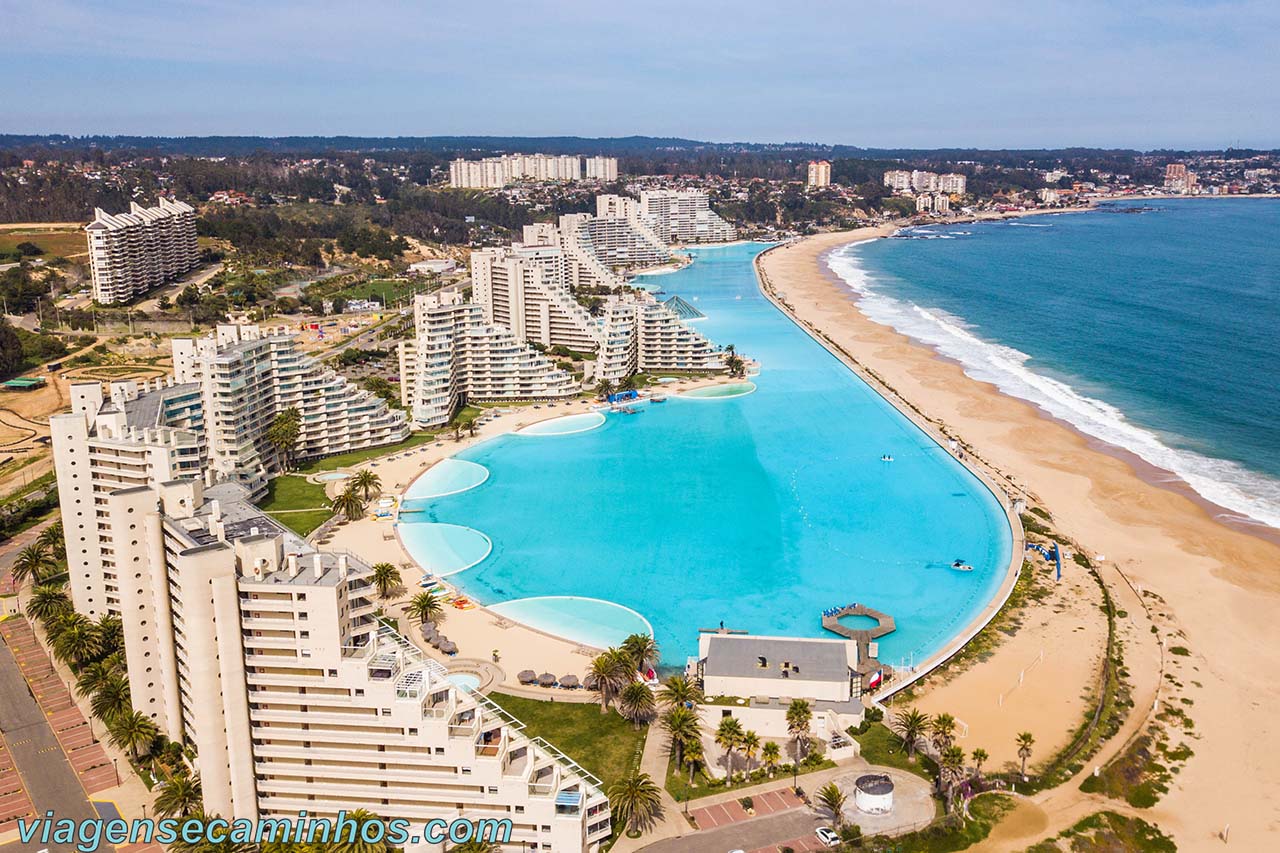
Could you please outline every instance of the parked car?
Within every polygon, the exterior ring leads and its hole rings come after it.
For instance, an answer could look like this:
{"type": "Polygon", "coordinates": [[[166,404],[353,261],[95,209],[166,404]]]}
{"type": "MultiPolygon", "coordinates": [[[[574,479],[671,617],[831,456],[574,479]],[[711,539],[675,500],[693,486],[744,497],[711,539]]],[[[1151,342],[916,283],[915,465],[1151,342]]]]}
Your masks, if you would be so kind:
{"type": "Polygon", "coordinates": [[[831,828],[827,827],[818,827],[815,832],[816,836],[821,843],[829,847],[838,845],[840,841],[839,835],[831,828]]]}

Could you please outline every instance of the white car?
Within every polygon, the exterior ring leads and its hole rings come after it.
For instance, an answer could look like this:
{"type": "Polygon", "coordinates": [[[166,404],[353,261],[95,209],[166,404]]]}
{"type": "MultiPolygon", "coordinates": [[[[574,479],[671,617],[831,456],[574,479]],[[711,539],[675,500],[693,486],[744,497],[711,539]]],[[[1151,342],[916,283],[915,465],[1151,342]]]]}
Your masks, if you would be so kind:
{"type": "Polygon", "coordinates": [[[840,839],[837,833],[832,829],[828,827],[818,827],[815,832],[816,836],[821,843],[829,847],[839,844],[840,839]]]}

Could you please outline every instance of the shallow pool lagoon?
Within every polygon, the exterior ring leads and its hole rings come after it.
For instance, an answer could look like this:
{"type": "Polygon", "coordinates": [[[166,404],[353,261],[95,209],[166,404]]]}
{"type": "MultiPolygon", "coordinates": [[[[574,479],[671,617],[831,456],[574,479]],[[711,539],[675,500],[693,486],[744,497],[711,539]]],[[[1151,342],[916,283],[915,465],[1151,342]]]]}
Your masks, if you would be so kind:
{"type": "Polygon", "coordinates": [[[547,596],[513,600],[493,605],[489,609],[502,616],[522,623],[530,627],[587,645],[602,648],[619,645],[631,634],[652,634],[653,630],[647,620],[633,610],[611,602],[577,596],[547,596]]]}
{"type": "MultiPolygon", "coordinates": [[[[492,538],[492,553],[451,580],[485,605],[549,596],[586,597],[620,604],[647,619],[670,667],[696,652],[698,630],[721,625],[768,635],[828,636],[821,627],[821,610],[855,600],[895,616],[898,630],[880,640],[881,658],[889,662],[921,661],[961,632],[996,594],[1010,559],[1011,534],[1001,505],[982,483],[768,302],[759,292],[752,265],[760,243],[694,250],[692,266],[661,278],[664,290],[693,301],[707,314],[698,331],[762,363],[754,393],[711,400],[676,397],[633,415],[609,415],[596,427],[542,440],[514,433],[483,442],[458,455],[489,470],[486,482],[460,494],[411,502],[420,512],[401,514],[401,535],[411,554],[423,565],[439,564],[433,541],[415,535],[415,528],[439,522],[468,526],[492,538]],[[957,573],[949,567],[958,558],[975,569],[957,573]]],[[[536,607],[542,630],[567,633],[569,625],[600,618],[607,629],[615,616],[544,604],[536,607]]]]}

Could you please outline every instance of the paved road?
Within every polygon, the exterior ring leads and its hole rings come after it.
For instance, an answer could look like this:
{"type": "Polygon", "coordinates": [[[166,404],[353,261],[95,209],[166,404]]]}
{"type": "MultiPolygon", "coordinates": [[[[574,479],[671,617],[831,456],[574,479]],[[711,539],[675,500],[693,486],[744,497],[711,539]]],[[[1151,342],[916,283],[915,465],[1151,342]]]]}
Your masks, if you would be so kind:
{"type": "Polygon", "coordinates": [[[770,850],[781,844],[790,844],[798,851],[805,848],[796,843],[801,840],[813,842],[809,849],[825,849],[817,844],[814,832],[817,827],[830,824],[806,808],[753,819],[710,830],[663,841],[643,848],[644,853],[723,853],[734,850],[754,851],[763,849],[770,850]]]}
{"type": "MultiPolygon", "coordinates": [[[[95,818],[96,814],[42,711],[36,702],[8,646],[0,643],[0,728],[9,745],[12,758],[16,764],[38,813],[53,810],[57,818],[68,817],[78,820],[95,818]]],[[[18,842],[0,848],[0,853],[38,850],[43,846],[23,845],[18,842]]],[[[74,845],[48,844],[49,853],[73,853],[74,845]]],[[[105,844],[98,848],[106,853],[113,853],[113,848],[105,844]]]]}

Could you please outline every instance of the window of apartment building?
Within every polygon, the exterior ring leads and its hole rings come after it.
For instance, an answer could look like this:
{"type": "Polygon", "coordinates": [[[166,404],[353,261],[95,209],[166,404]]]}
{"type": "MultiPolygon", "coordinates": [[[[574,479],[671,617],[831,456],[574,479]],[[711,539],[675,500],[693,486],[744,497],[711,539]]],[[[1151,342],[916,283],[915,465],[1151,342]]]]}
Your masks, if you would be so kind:
{"type": "Polygon", "coordinates": [[[487,790],[489,794],[497,794],[499,790],[497,786],[488,786],[487,790]]]}
{"type": "Polygon", "coordinates": [[[461,775],[471,775],[473,769],[469,767],[464,767],[460,769],[461,775]]]}

